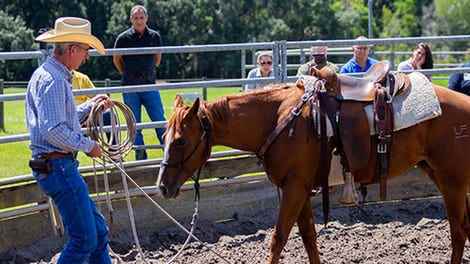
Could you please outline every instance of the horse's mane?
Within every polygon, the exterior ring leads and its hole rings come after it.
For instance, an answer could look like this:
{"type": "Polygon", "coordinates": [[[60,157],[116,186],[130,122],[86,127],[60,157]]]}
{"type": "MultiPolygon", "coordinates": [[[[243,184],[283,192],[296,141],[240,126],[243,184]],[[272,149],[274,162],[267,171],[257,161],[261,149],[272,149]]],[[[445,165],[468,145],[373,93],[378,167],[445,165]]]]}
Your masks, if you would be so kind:
{"type": "MultiPolygon", "coordinates": [[[[200,106],[206,114],[212,124],[216,121],[223,121],[229,112],[229,101],[234,100],[240,100],[252,98],[254,96],[264,98],[268,98],[276,94],[285,89],[289,88],[293,86],[292,84],[272,84],[265,87],[265,89],[260,89],[243,93],[241,94],[225,96],[215,101],[210,103],[206,102],[201,102],[200,106]]],[[[181,123],[185,115],[189,110],[191,106],[185,105],[182,107],[176,108],[174,112],[168,121],[167,129],[164,136],[168,136],[173,137],[176,130],[176,126],[181,123]],[[169,131],[173,131],[171,135],[168,135],[169,131]]]]}

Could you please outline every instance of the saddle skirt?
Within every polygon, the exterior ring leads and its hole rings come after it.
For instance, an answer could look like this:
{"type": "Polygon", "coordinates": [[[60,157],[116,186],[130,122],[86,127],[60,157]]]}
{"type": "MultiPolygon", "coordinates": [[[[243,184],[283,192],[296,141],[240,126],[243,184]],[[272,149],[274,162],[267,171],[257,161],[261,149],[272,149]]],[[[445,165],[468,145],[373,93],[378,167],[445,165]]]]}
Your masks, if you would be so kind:
{"type": "MultiPolygon", "coordinates": [[[[394,125],[393,131],[397,131],[408,128],[423,122],[437,117],[443,114],[436,94],[430,81],[424,74],[417,72],[413,72],[408,75],[411,85],[410,89],[407,89],[393,98],[392,105],[393,105],[394,125]]],[[[371,136],[376,134],[373,123],[373,104],[369,104],[364,107],[365,113],[366,111],[371,136]]]]}
{"type": "MultiPolygon", "coordinates": [[[[393,100],[394,126],[393,132],[408,128],[423,122],[437,117],[443,114],[436,94],[429,79],[424,74],[417,72],[415,72],[408,74],[411,85],[410,89],[406,89],[401,93],[395,96],[393,100]]],[[[365,104],[364,108],[369,125],[370,135],[375,135],[373,104],[365,104]]],[[[328,137],[333,137],[333,132],[331,122],[327,122],[327,131],[328,137]]],[[[319,116],[317,109],[312,109],[313,122],[317,123],[319,116]]],[[[318,135],[320,132],[319,127],[316,127],[318,135]]]]}

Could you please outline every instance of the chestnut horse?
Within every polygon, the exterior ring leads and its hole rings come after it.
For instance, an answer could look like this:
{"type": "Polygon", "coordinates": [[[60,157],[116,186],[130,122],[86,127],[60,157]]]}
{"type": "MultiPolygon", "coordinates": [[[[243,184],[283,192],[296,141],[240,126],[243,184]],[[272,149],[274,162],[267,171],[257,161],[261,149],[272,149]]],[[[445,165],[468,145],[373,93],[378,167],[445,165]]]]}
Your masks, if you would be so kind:
{"type": "MultiPolygon", "coordinates": [[[[267,89],[223,98],[213,103],[202,103],[197,99],[192,106],[185,106],[179,96],[174,101],[175,110],[168,124],[164,157],[159,174],[157,184],[165,198],[177,197],[180,187],[208,160],[212,145],[222,145],[257,153],[279,122],[289,115],[304,93],[303,84],[273,85],[267,89]]],[[[470,99],[465,96],[434,85],[443,112],[441,116],[427,121],[415,126],[394,133],[389,176],[398,176],[416,164],[425,170],[438,187],[443,195],[451,228],[452,246],[452,264],[460,263],[466,238],[470,236],[466,198],[466,194],[470,179],[470,163],[465,160],[467,151],[470,147],[470,130],[467,130],[467,122],[470,122],[470,99]]],[[[282,190],[282,196],[278,218],[272,237],[268,263],[279,263],[280,254],[286,243],[293,225],[297,222],[310,263],[320,263],[311,204],[309,199],[312,188],[319,186],[323,180],[318,177],[319,166],[329,166],[320,163],[320,141],[314,131],[310,108],[306,106],[292,125],[294,134],[288,135],[290,129],[284,129],[270,146],[264,157],[264,166],[269,179],[282,190]]],[[[361,172],[352,172],[365,178],[355,180],[366,184],[375,170],[375,158],[371,157],[369,167],[361,172]]],[[[329,86],[335,85],[336,75],[327,73],[317,75],[329,86]]]]}

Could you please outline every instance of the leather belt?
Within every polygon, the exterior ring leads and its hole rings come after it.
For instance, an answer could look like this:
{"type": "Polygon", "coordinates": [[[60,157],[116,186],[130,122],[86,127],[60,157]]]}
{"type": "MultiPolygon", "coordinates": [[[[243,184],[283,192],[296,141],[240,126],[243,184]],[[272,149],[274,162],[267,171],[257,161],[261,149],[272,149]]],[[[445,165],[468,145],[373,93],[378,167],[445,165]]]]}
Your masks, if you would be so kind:
{"type": "Polygon", "coordinates": [[[77,155],[77,153],[75,152],[70,152],[66,153],[56,151],[52,152],[46,153],[39,155],[41,158],[52,159],[69,158],[75,159],[77,155]]]}

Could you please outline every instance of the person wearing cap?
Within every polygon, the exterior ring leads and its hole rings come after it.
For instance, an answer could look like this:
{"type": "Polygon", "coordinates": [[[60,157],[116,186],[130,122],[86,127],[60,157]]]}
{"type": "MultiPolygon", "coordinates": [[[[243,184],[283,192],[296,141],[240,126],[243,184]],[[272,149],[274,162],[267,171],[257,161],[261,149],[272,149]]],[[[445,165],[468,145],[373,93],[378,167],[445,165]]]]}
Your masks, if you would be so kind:
{"type": "MultiPolygon", "coordinates": [[[[267,77],[272,77],[273,75],[272,62],[272,53],[268,51],[263,51],[258,54],[256,62],[257,62],[257,67],[249,71],[247,78],[248,79],[267,77]]],[[[245,85],[245,89],[243,90],[248,91],[253,90],[267,85],[267,83],[250,83],[245,85]]]]}
{"type": "Polygon", "coordinates": [[[71,83],[72,77],[71,71],[76,69],[89,58],[88,51],[92,47],[100,54],[105,54],[105,49],[101,41],[91,34],[91,25],[88,20],[74,17],[63,17],[56,20],[54,28],[38,36],[37,41],[55,44],[52,53],[34,72],[28,84],[26,95],[26,121],[31,140],[30,148],[32,152],[32,158],[29,163],[39,187],[54,201],[60,213],[68,239],[61,253],[57,263],[61,264],[70,263],[98,263],[109,264],[111,261],[108,250],[108,228],[104,218],[97,209],[95,203],[90,198],[87,185],[79,173],[76,153],[81,150],[91,157],[101,157],[101,150],[98,144],[81,133],[80,124],[87,116],[93,106],[98,103],[107,108],[112,107],[112,101],[105,95],[98,95],[80,105],[75,106],[71,83]]]}
{"type": "MultiPolygon", "coordinates": [[[[341,67],[340,72],[341,74],[346,73],[354,73],[367,72],[371,66],[378,62],[378,61],[374,59],[369,57],[370,46],[366,45],[355,45],[352,47],[353,51],[353,57],[345,64],[341,67]]],[[[356,40],[367,40],[367,38],[363,36],[359,36],[356,40]]]]}
{"type": "MultiPolygon", "coordinates": [[[[113,62],[116,68],[122,76],[122,85],[132,85],[155,84],[156,80],[156,66],[160,65],[161,58],[161,54],[155,54],[129,55],[113,55],[113,62]]],[[[159,32],[147,27],[148,15],[146,8],[141,5],[136,5],[131,8],[130,15],[131,27],[119,35],[115,42],[114,48],[158,47],[163,45],[159,32]]],[[[123,93],[123,100],[131,109],[136,119],[137,124],[141,122],[141,109],[143,105],[152,121],[165,121],[162,101],[158,90],[151,91],[128,93],[123,93]]],[[[135,153],[136,160],[140,160],[147,159],[147,154],[145,149],[137,149],[135,153]]],[[[137,130],[134,145],[144,145],[143,135],[141,130],[137,130]]],[[[163,135],[166,129],[162,128],[156,128],[157,137],[162,145],[164,144],[163,135]]]]}
{"type": "Polygon", "coordinates": [[[326,67],[330,68],[333,72],[337,72],[339,70],[338,69],[335,64],[331,63],[332,62],[327,61],[327,46],[313,46],[310,50],[311,54],[310,59],[310,61],[300,66],[297,72],[297,76],[304,75],[310,75],[313,67],[314,68],[320,70],[324,67],[326,67]]]}

